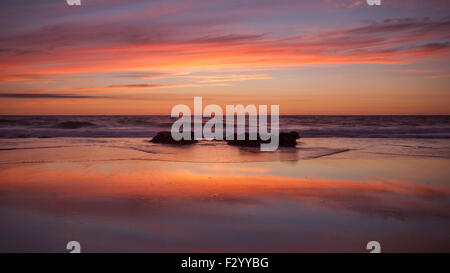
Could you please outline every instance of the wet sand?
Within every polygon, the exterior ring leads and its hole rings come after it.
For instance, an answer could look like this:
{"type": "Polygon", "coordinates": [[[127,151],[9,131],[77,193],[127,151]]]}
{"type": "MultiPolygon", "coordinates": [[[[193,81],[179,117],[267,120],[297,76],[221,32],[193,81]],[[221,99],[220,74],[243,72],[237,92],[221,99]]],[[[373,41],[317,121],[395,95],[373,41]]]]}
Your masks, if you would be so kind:
{"type": "Polygon", "coordinates": [[[450,252],[450,174],[447,141],[425,140],[327,139],[302,139],[298,149],[281,151],[277,153],[260,153],[219,144],[206,143],[186,148],[181,148],[147,144],[143,139],[9,139],[1,140],[0,161],[0,252],[66,252],[65,247],[68,241],[80,241],[83,252],[344,252],[365,252],[366,242],[373,240],[380,241],[383,252],[450,252]]]}

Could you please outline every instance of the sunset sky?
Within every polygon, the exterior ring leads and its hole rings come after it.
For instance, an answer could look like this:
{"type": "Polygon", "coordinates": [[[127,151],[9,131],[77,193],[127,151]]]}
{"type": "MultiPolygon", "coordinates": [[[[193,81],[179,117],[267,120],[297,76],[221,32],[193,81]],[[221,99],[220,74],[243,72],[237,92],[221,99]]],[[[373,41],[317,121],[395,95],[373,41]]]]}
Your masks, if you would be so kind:
{"type": "Polygon", "coordinates": [[[368,6],[365,0],[276,0],[217,1],[207,0],[81,0],[82,6],[68,6],[65,0],[2,0],[0,4],[0,114],[160,114],[169,115],[173,106],[179,103],[193,105],[193,96],[203,96],[203,104],[280,104],[280,114],[450,114],[450,2],[446,0],[427,1],[419,0],[384,0],[381,6],[368,6]]]}

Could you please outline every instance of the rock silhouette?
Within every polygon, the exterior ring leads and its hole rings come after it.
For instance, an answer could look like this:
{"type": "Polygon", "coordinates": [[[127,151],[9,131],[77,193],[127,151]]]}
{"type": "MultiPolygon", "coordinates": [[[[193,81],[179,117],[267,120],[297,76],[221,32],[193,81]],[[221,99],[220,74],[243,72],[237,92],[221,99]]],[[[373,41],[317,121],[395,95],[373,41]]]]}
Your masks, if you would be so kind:
{"type": "MultiPolygon", "coordinates": [[[[196,144],[198,141],[194,139],[193,131],[191,134],[191,140],[186,140],[182,139],[178,141],[172,138],[171,132],[165,131],[161,131],[163,132],[158,132],[156,136],[149,142],[163,144],[182,145],[196,144]]],[[[237,140],[237,134],[234,135],[234,140],[226,140],[228,145],[247,147],[259,147],[263,143],[270,143],[271,139],[266,140],[262,140],[258,135],[256,140],[249,140],[249,133],[245,133],[245,140],[237,140]]],[[[279,133],[279,147],[295,147],[297,143],[296,140],[300,137],[298,133],[294,131],[287,133],[279,133]]],[[[214,138],[213,141],[217,141],[214,138]]]]}
{"type": "Polygon", "coordinates": [[[183,145],[187,145],[197,143],[198,141],[193,139],[193,133],[191,136],[191,140],[186,140],[182,139],[177,141],[172,138],[171,132],[165,131],[161,131],[163,132],[158,132],[156,136],[152,138],[153,139],[149,142],[163,144],[183,145]]]}
{"type": "MultiPolygon", "coordinates": [[[[270,139],[266,140],[262,140],[258,135],[256,140],[250,140],[249,137],[249,133],[245,133],[245,139],[243,140],[237,140],[237,134],[234,135],[234,140],[227,140],[227,144],[235,146],[250,147],[258,147],[263,143],[270,143],[270,139]]],[[[279,146],[282,147],[295,147],[297,143],[296,144],[296,140],[300,137],[298,133],[294,131],[287,133],[280,133],[279,136],[279,146]]]]}

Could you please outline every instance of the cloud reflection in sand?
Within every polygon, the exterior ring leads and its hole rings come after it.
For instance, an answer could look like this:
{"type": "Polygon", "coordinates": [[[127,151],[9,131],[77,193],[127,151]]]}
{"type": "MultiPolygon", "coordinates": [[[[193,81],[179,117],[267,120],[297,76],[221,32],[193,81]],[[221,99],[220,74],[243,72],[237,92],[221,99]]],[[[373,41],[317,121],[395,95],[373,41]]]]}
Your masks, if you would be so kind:
{"type": "MultiPolygon", "coordinates": [[[[114,247],[108,251],[332,251],[359,251],[355,244],[369,232],[396,242],[391,249],[402,249],[407,242],[399,237],[400,225],[410,234],[415,234],[425,250],[428,243],[432,249],[444,247],[445,239],[440,244],[438,236],[447,235],[442,229],[449,226],[450,190],[446,184],[379,178],[362,180],[278,175],[264,164],[219,164],[136,162],[123,162],[97,164],[73,163],[31,164],[23,166],[11,166],[0,171],[1,178],[0,189],[2,207],[0,213],[7,224],[4,230],[6,236],[18,221],[36,225],[37,221],[41,230],[35,231],[44,240],[66,239],[67,233],[86,239],[90,243],[91,251],[102,251],[112,246],[105,242],[114,237],[114,247]],[[425,236],[421,230],[428,223],[438,223],[431,235],[425,236]],[[344,236],[349,246],[339,248],[334,244],[343,243],[344,236]],[[351,231],[356,236],[350,237],[340,233],[351,231]],[[319,249],[313,241],[323,241],[319,249]],[[365,226],[370,222],[375,222],[374,227],[365,226]],[[31,216],[17,216],[32,212],[31,216]],[[38,221],[33,218],[41,214],[38,221]],[[218,237],[210,235],[213,231],[218,237]]],[[[3,240],[5,249],[13,249],[14,236],[3,240]]],[[[46,251],[58,245],[49,243],[46,251]]],[[[294,168],[294,166],[284,163],[284,168],[294,168]]]]}

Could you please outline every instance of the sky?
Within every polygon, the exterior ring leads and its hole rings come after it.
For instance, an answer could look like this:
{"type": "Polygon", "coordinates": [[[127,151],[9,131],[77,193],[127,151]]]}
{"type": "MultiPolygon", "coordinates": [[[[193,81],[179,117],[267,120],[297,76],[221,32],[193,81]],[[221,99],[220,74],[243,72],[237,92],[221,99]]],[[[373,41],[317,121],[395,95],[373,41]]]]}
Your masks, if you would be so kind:
{"type": "Polygon", "coordinates": [[[450,2],[446,0],[382,0],[380,6],[368,6],[365,0],[225,0],[81,0],[81,6],[68,6],[65,0],[1,0],[0,8],[0,115],[121,115],[170,114],[172,107],[178,104],[193,106],[193,96],[202,96],[204,104],[217,104],[223,107],[228,104],[280,105],[280,114],[344,115],[401,114],[450,114],[450,2]]]}

